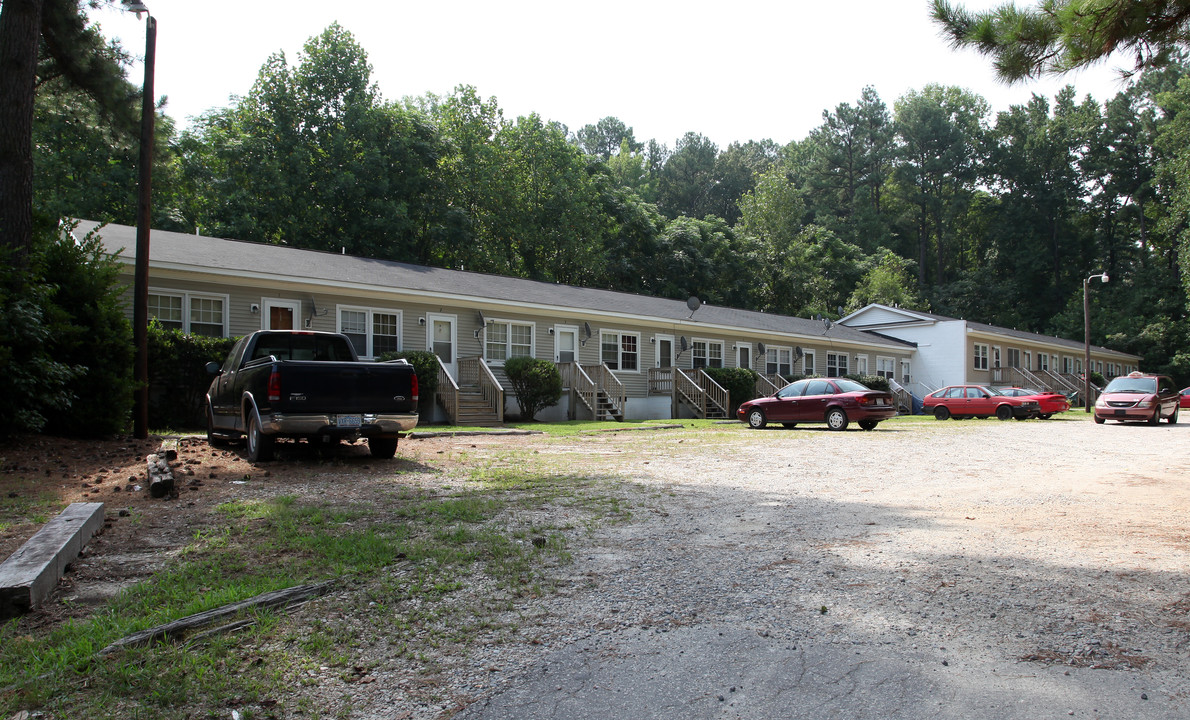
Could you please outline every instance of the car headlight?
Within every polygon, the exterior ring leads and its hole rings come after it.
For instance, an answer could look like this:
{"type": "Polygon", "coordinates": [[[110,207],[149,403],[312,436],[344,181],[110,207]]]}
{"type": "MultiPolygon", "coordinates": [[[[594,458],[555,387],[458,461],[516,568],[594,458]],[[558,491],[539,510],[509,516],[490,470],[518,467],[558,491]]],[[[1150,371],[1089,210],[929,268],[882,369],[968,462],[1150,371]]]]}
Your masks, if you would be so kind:
{"type": "Polygon", "coordinates": [[[1135,407],[1140,408],[1147,408],[1152,407],[1152,400],[1142,400],[1137,403],[1135,407]]]}
{"type": "Polygon", "coordinates": [[[1104,397],[1100,396],[1095,403],[1095,407],[1100,408],[1104,408],[1108,407],[1107,401],[1104,397]]]}

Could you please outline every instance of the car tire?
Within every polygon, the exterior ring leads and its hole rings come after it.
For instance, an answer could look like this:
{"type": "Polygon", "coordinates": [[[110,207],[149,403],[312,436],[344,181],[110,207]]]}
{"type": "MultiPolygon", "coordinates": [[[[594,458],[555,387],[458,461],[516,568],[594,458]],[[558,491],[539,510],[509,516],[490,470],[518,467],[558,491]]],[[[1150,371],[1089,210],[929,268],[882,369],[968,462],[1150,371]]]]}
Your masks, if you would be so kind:
{"type": "Polygon", "coordinates": [[[1023,415],[1025,416],[1017,416],[1015,419],[1019,421],[1023,421],[1031,419],[1036,416],[1023,415]]]}
{"type": "Polygon", "coordinates": [[[395,438],[378,438],[374,437],[368,439],[367,444],[372,457],[380,459],[390,459],[394,457],[399,441],[395,438]]]}
{"type": "Polygon", "coordinates": [[[767,420],[763,411],[758,408],[753,408],[748,411],[747,418],[748,426],[754,429],[761,429],[765,428],[767,424],[767,420]]]}
{"type": "Polygon", "coordinates": [[[1045,413],[1038,415],[1038,418],[1043,420],[1047,420],[1051,418],[1052,417],[1052,413],[1045,413]]]}
{"type": "Polygon", "coordinates": [[[782,426],[787,429],[792,429],[796,428],[797,424],[796,422],[784,422],[786,423],[782,423],[782,426]]]}
{"type": "Polygon", "coordinates": [[[840,408],[832,408],[827,411],[825,418],[827,425],[830,430],[841,431],[846,429],[849,424],[849,420],[844,410],[840,408]]]}
{"type": "Polygon", "coordinates": [[[1154,411],[1152,417],[1147,420],[1148,424],[1154,426],[1158,425],[1160,421],[1160,407],[1158,406],[1154,411]]]}
{"type": "Polygon", "coordinates": [[[934,417],[938,420],[943,421],[949,419],[951,416],[949,409],[944,406],[937,406],[934,410],[934,417]]]}
{"type": "Polygon", "coordinates": [[[213,414],[210,408],[207,409],[207,429],[206,438],[208,443],[211,447],[220,448],[226,447],[229,443],[227,439],[215,433],[213,418],[213,414]]]}
{"type": "Polygon", "coordinates": [[[253,411],[249,417],[248,428],[246,439],[247,458],[250,463],[264,462],[272,460],[274,453],[275,437],[264,434],[262,430],[258,413],[253,411]]]}
{"type": "Polygon", "coordinates": [[[873,430],[878,426],[878,421],[869,419],[865,420],[858,421],[858,425],[862,430],[869,431],[873,430]]]}
{"type": "Polygon", "coordinates": [[[1002,421],[1007,421],[1013,417],[1013,412],[1010,406],[1006,405],[1001,405],[996,410],[996,418],[1002,421]]]}
{"type": "Polygon", "coordinates": [[[1178,420],[1179,407],[1175,407],[1173,414],[1166,420],[1170,424],[1176,424],[1178,420]]]}
{"type": "Polygon", "coordinates": [[[1094,416],[1094,422],[1101,425],[1105,423],[1105,418],[1102,418],[1098,416],[1094,416]]]}

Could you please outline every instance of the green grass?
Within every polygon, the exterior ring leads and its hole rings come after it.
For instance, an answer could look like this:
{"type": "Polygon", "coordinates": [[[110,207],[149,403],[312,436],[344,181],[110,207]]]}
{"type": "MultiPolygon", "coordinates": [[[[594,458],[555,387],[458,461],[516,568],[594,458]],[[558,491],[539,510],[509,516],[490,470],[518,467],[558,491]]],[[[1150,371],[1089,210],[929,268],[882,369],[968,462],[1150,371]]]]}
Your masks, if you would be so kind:
{"type": "Polygon", "coordinates": [[[0,717],[9,717],[23,709],[43,712],[47,718],[196,717],[195,708],[216,709],[228,697],[247,704],[285,696],[306,677],[302,668],[334,667],[351,673],[356,643],[385,636],[399,657],[416,658],[423,647],[467,642],[475,633],[501,631],[494,615],[511,610],[514,600],[552,592],[549,569],[569,561],[565,528],[551,524],[548,509],[559,504],[584,510],[587,516],[613,517],[625,511],[618,501],[584,499],[592,481],[528,471],[511,474],[493,470],[476,475],[464,490],[442,494],[406,488],[381,490],[369,504],[303,501],[293,497],[229,502],[220,506],[212,519],[161,572],[125,591],[87,617],[46,630],[15,620],[0,627],[0,717]],[[103,660],[95,654],[103,647],[133,632],[269,591],[327,579],[339,579],[350,592],[322,600],[313,625],[268,611],[252,614],[253,626],[234,635],[218,635],[195,642],[165,642],[129,649],[103,660]],[[447,599],[469,586],[477,573],[488,578],[491,591],[462,604],[447,599]],[[375,629],[364,639],[353,626],[321,619],[346,614],[375,629]],[[245,656],[256,658],[250,672],[242,671],[245,656]]]}

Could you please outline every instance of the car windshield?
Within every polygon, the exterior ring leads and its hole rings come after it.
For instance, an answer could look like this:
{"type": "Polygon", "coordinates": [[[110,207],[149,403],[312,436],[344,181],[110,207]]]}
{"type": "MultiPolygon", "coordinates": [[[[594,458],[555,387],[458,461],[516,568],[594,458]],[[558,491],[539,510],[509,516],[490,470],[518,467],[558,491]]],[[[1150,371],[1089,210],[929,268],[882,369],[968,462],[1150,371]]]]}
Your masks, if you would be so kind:
{"type": "Polygon", "coordinates": [[[834,381],[840,392],[866,392],[871,389],[861,383],[848,379],[837,379],[834,381]]]}
{"type": "Polygon", "coordinates": [[[1142,378],[1116,377],[1103,390],[1104,393],[1138,393],[1151,394],[1156,392],[1156,378],[1142,378]]]}

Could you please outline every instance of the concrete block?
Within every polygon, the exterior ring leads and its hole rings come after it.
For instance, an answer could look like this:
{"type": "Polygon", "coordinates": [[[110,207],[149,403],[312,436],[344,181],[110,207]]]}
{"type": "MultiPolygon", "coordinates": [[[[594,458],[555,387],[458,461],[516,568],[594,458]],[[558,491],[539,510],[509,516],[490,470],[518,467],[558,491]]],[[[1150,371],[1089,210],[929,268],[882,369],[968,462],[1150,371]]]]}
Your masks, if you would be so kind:
{"type": "Polygon", "coordinates": [[[0,566],[0,620],[16,616],[37,607],[50,593],[64,574],[66,566],[76,558],[89,540],[102,526],[104,519],[104,503],[73,503],[36,533],[0,566]]]}

